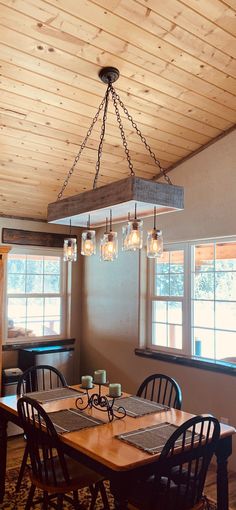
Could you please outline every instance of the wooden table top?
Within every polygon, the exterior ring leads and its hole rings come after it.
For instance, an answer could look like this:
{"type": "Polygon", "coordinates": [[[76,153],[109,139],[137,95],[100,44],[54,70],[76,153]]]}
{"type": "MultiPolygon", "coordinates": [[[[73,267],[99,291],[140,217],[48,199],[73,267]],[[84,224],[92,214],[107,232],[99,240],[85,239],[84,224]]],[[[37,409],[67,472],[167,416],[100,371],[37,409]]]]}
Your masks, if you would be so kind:
{"type": "MultiPolygon", "coordinates": [[[[64,434],[60,436],[62,441],[93,459],[115,471],[124,471],[140,467],[153,462],[158,459],[159,454],[151,455],[114,437],[119,434],[161,423],[166,422],[179,426],[194,415],[174,409],[170,410],[151,414],[136,418],[128,417],[118,420],[116,419],[101,426],[90,428],[64,434]]],[[[71,408],[75,408],[75,398],[69,398],[48,403],[43,405],[44,409],[48,412],[71,408]]],[[[13,414],[17,414],[17,396],[8,396],[0,399],[0,407],[13,414]]],[[[234,427],[221,424],[221,438],[233,435],[236,431],[234,427]]],[[[107,414],[93,408],[91,410],[85,410],[89,415],[106,420],[107,414]]],[[[107,388],[102,386],[102,394],[107,394],[107,388]]],[[[89,392],[96,393],[98,390],[97,386],[89,392]]],[[[72,386],[76,389],[80,386],[72,386]]],[[[128,396],[125,392],[122,396],[128,396]]]]}

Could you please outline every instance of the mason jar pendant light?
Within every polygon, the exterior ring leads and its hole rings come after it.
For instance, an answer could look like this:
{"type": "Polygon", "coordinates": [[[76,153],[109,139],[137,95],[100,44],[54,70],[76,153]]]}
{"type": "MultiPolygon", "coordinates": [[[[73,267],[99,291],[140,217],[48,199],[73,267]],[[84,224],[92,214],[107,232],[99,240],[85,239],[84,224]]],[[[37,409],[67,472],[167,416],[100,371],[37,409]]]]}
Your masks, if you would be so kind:
{"type": "Polygon", "coordinates": [[[150,258],[156,258],[161,256],[163,252],[163,240],[162,231],[157,229],[156,228],[156,207],[154,207],[154,225],[152,230],[148,231],[147,238],[147,257],[150,258]]]}
{"type": "Polygon", "coordinates": [[[64,253],[63,260],[66,261],[76,261],[77,259],[77,242],[76,238],[71,237],[71,219],[70,221],[70,225],[69,238],[64,239],[64,243],[63,252],[64,253]]]}
{"type": "Polygon", "coordinates": [[[106,230],[101,240],[100,247],[100,256],[101,260],[106,261],[114,261],[118,256],[118,241],[117,232],[113,232],[112,229],[112,212],[110,209],[110,230],[108,233],[108,220],[106,217],[106,230]]]}
{"type": "Polygon", "coordinates": [[[139,219],[137,219],[137,205],[135,202],[135,212],[134,219],[131,220],[129,216],[128,222],[126,226],[127,227],[123,229],[123,250],[126,251],[134,251],[138,249],[141,249],[143,244],[143,221],[139,219]]]}
{"type": "Polygon", "coordinates": [[[96,254],[96,234],[95,230],[91,230],[90,227],[90,214],[88,217],[87,227],[87,231],[82,232],[81,241],[81,254],[84,256],[90,256],[96,254]]]}

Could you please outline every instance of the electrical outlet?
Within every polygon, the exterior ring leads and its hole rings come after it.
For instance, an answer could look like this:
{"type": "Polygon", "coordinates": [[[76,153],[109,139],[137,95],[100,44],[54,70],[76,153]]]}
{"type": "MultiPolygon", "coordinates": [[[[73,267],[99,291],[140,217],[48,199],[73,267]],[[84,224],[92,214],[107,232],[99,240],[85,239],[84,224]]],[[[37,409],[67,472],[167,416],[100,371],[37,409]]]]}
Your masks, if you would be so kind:
{"type": "Polygon", "coordinates": [[[220,417],[220,422],[224,424],[228,424],[227,425],[229,424],[229,419],[225,417],[220,417]]]}

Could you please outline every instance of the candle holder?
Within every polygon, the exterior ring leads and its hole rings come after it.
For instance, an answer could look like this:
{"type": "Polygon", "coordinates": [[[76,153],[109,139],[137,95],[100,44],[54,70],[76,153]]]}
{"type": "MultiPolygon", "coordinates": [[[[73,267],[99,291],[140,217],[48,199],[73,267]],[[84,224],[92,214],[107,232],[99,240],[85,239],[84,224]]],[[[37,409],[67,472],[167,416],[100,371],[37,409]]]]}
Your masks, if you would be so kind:
{"type": "Polygon", "coordinates": [[[82,411],[93,407],[100,410],[100,411],[107,412],[109,422],[113,421],[114,418],[119,419],[123,419],[126,415],[126,411],[124,407],[120,406],[114,411],[113,407],[114,405],[115,399],[120,397],[112,397],[101,395],[101,386],[105,384],[96,384],[99,388],[98,393],[94,393],[90,395],[88,389],[86,389],[87,401],[86,405],[84,405],[84,401],[82,397],[78,397],[75,403],[77,408],[82,411]]]}

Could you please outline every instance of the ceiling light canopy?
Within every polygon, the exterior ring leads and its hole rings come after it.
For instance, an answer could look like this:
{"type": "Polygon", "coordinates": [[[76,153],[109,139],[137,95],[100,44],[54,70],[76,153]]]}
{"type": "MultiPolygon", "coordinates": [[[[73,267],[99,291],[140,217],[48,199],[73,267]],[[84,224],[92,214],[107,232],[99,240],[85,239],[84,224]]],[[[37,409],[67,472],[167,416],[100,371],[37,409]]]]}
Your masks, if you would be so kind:
{"type": "MultiPolygon", "coordinates": [[[[112,67],[107,67],[100,70],[99,77],[107,86],[105,94],[92,121],[84,140],[66,177],[61,190],[57,197],[57,201],[48,205],[48,222],[63,224],[67,224],[71,221],[74,226],[88,227],[88,214],[89,216],[89,228],[84,234],[84,243],[82,243],[82,255],[91,255],[95,253],[94,242],[90,242],[92,236],[94,240],[92,228],[106,224],[108,210],[112,209],[113,223],[129,220],[126,230],[126,238],[123,230],[123,250],[139,250],[142,245],[142,223],[140,218],[152,216],[155,206],[155,215],[183,209],[184,205],[184,193],[182,187],[172,185],[170,178],[152,150],[114,88],[113,83],[119,78],[119,71],[112,67]],[[118,125],[130,173],[128,177],[97,188],[104,140],[105,136],[108,105],[110,97],[113,104],[118,125]],[[66,198],[62,197],[94,127],[99,117],[102,112],[102,121],[98,153],[93,184],[93,189],[66,198]],[[131,159],[120,114],[120,108],[130,122],[134,130],[158,168],[158,178],[161,174],[166,182],[162,183],[137,177],[131,159]],[[130,216],[135,209],[134,219],[130,216]],[[135,216],[137,207],[139,219],[135,216]]],[[[160,242],[157,229],[150,238],[154,247],[160,242]]],[[[104,235],[111,236],[111,232],[106,231],[104,235]]]]}

